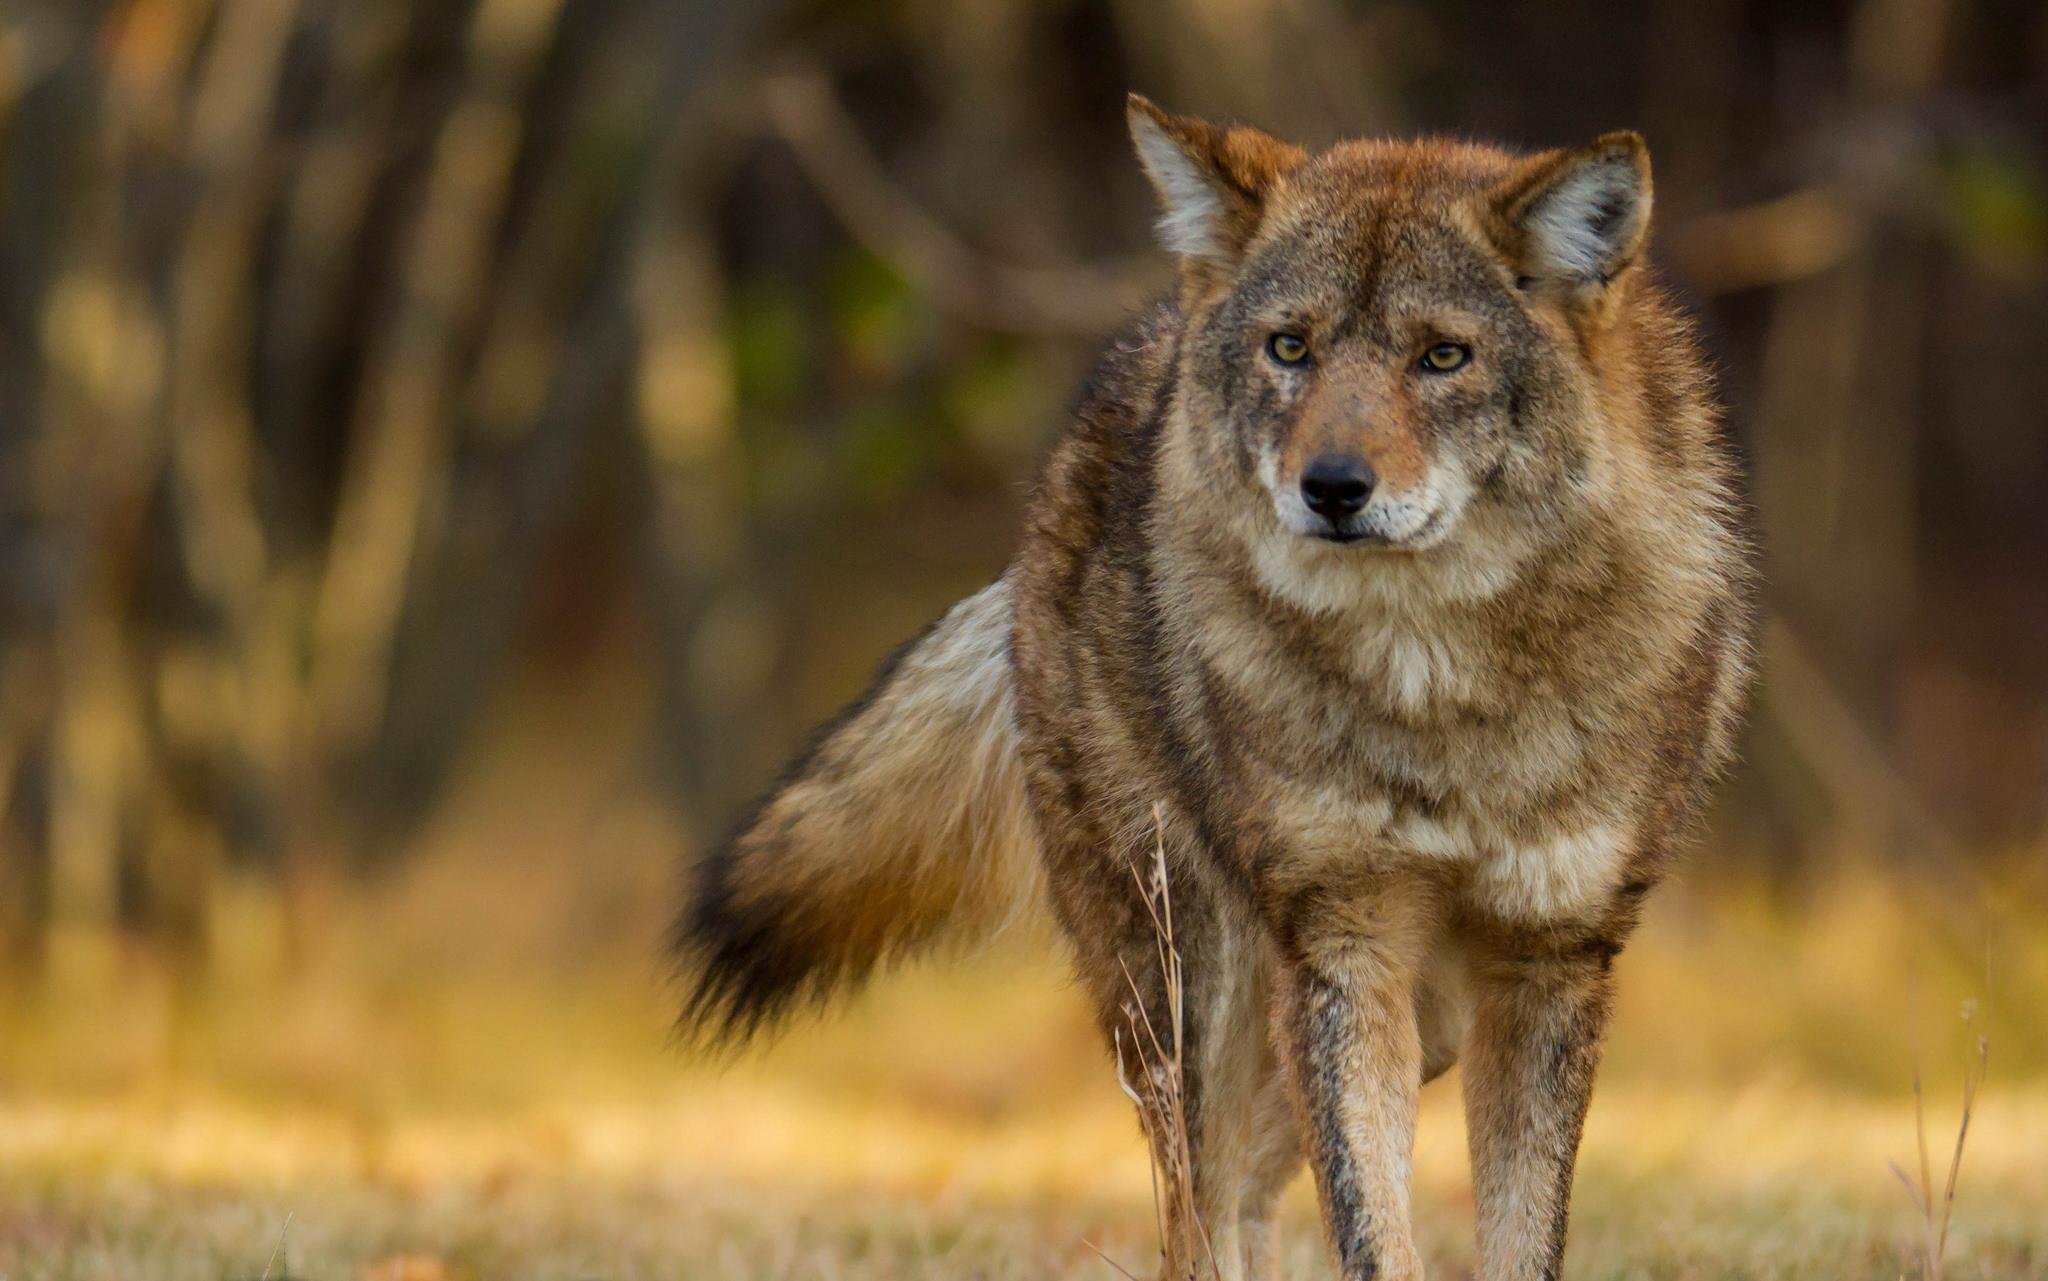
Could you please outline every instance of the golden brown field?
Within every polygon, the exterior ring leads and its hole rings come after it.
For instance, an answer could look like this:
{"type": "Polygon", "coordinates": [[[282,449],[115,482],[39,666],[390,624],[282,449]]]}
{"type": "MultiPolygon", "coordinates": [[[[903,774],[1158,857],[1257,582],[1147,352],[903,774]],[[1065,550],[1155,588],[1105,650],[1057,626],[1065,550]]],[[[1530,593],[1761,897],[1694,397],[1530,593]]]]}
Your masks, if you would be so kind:
{"type": "MultiPolygon", "coordinates": [[[[183,1002],[148,972],[83,947],[60,950],[49,996],[10,1009],[0,1052],[0,1275],[9,1278],[612,1278],[1111,1278],[1090,1243],[1141,1273],[1151,1247],[1147,1172],[1129,1111],[1045,940],[1018,936],[964,965],[894,975],[848,1012],[725,1068],[685,1060],[667,1045],[665,996],[650,952],[662,898],[659,821],[627,808],[586,838],[587,866],[551,871],[507,793],[476,796],[471,822],[384,890],[336,903],[328,948],[293,969],[270,947],[275,907],[252,891],[222,924],[236,941],[204,994],[183,1002]],[[584,887],[570,912],[556,898],[573,875],[584,887]],[[65,982],[116,996],[66,1001],[65,982]]],[[[1886,1162],[1917,1167],[1911,1076],[1916,1053],[1925,1064],[1936,1182],[1950,1152],[1971,1028],[1988,1030],[1993,1067],[1969,1136],[1947,1256],[1951,1278],[2048,1277],[2048,1076],[2043,1076],[2043,940],[1994,930],[1987,963],[1944,953],[1914,910],[1872,876],[1794,909],[1708,888],[1713,864],[1703,857],[1625,959],[1624,1004],[1586,1142],[1571,1260],[1577,1277],[1895,1277],[1916,1275],[1920,1221],[1886,1162]]],[[[1417,1214],[1439,1276],[1469,1269],[1471,1213],[1454,1079],[1429,1088],[1417,1161],[1417,1214]]],[[[1326,1277],[1306,1184],[1288,1202],[1290,1277],[1326,1277]]]]}

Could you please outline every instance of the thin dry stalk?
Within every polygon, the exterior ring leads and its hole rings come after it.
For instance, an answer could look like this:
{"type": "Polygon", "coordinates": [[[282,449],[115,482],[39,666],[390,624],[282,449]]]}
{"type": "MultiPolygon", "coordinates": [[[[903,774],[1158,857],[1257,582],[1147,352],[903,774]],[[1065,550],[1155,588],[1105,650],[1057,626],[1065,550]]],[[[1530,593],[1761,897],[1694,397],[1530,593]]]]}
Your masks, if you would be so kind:
{"type": "Polygon", "coordinates": [[[1973,1115],[1976,1099],[1988,1069],[1988,1037],[1980,1033],[1976,1040],[1976,1058],[1965,1074],[1962,1108],[1955,1144],[1945,1182],[1939,1229],[1936,1239],[1936,1256],[1937,1262],[1944,1250],[1952,1217],[1962,1156],[1973,1115]]]}
{"type": "Polygon", "coordinates": [[[1093,1242],[1085,1239],[1081,1242],[1119,1274],[1131,1281],[1141,1281],[1137,1276],[1093,1242]]]}
{"type": "Polygon", "coordinates": [[[1170,1026],[1163,1037],[1151,1018],[1144,993],[1126,965],[1123,971],[1133,999],[1124,1009],[1133,1034],[1133,1050],[1140,1069],[1136,1086],[1127,1072],[1121,1031],[1115,1036],[1119,1085],[1137,1108],[1150,1142],[1153,1202],[1162,1255],[1169,1274],[1181,1273],[1191,1280],[1218,1275],[1212,1244],[1195,1199],[1192,1148],[1186,1106],[1184,1058],[1184,986],[1167,877],[1162,811],[1154,805],[1155,849],[1149,876],[1132,864],[1132,874],[1152,923],[1170,1026]]]}
{"type": "Polygon", "coordinates": [[[261,1275],[260,1281],[270,1281],[273,1270],[283,1249],[293,1218],[293,1212],[287,1212],[281,1228],[279,1237],[261,1275]]]}
{"type": "Polygon", "coordinates": [[[1916,1060],[1913,1083],[1916,1120],[1916,1134],[1920,1173],[1919,1198],[1923,1213],[1923,1266],[1930,1269],[1926,1275],[1938,1281],[1940,1269],[1940,1259],[1933,1247],[1935,1238],[1930,1200],[1931,1172],[1925,1113],[1924,1090],[1920,1067],[1916,1060]]]}
{"type": "MultiPolygon", "coordinates": [[[[1962,1158],[1979,1091],[1988,1069],[1988,1037],[1981,1033],[1976,1036],[1974,1060],[1965,1068],[1961,1114],[1941,1197],[1938,1204],[1932,1194],[1932,1169],[1927,1133],[1923,1081],[1917,1060],[1914,1068],[1913,1087],[1920,1175],[1917,1181],[1895,1162],[1889,1164],[1921,1218],[1921,1274],[1924,1281],[1942,1281],[1946,1243],[1952,1220],[1962,1158]]],[[[1963,1015],[1966,1025],[1974,1018],[1974,1006],[1966,1006],[1963,1015]]]]}

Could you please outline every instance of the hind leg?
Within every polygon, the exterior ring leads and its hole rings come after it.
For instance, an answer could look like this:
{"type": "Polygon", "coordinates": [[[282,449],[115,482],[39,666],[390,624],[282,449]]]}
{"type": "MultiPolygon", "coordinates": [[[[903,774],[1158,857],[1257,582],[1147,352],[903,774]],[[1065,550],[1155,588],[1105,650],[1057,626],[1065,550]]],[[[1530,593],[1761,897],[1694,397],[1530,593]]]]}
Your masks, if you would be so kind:
{"type": "Polygon", "coordinates": [[[1160,1174],[1158,1188],[1165,1225],[1161,1277],[1169,1281],[1212,1275],[1227,1281],[1267,1278],[1268,1217],[1274,1196],[1300,1155],[1269,1029],[1271,965],[1262,926],[1226,892],[1179,864],[1162,899],[1126,871],[1119,881],[1093,877],[1085,901],[1061,903],[1057,877],[1054,897],[1075,949],[1077,969],[1130,1090],[1138,1095],[1140,1119],[1160,1174]],[[1173,947],[1161,946],[1169,908],[1173,947]]]}
{"type": "Polygon", "coordinates": [[[1239,1207],[1239,1218],[1244,1274],[1248,1281],[1267,1281],[1280,1275],[1273,1218],[1279,1195],[1304,1164],[1299,1129],[1284,1067],[1271,1041],[1270,1030],[1262,1040],[1262,1081],[1252,1101],[1252,1126],[1257,1139],[1239,1207]]]}
{"type": "Polygon", "coordinates": [[[1287,1078],[1271,1033],[1272,966],[1264,937],[1248,930],[1231,982],[1230,1018],[1211,1039],[1204,1067],[1207,1080],[1229,1082],[1228,1092],[1212,1091],[1208,1119],[1212,1139],[1205,1154],[1211,1194],[1202,1199],[1220,1277],[1267,1281],[1278,1276],[1273,1214],[1280,1193],[1303,1163],[1299,1132],[1287,1078]]]}

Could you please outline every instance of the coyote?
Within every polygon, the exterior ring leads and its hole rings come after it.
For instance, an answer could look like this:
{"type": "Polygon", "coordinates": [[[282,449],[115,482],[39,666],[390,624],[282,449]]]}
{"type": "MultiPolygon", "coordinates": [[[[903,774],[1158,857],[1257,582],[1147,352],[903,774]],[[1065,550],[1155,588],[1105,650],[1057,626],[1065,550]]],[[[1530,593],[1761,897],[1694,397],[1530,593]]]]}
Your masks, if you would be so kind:
{"type": "Polygon", "coordinates": [[[738,1042],[913,951],[994,928],[1022,902],[1049,903],[1108,1042],[1128,1050],[1174,1015],[1167,988],[1179,980],[1187,1199],[1170,1213],[1162,1276],[1269,1277],[1274,1198],[1304,1158],[1313,1172],[1329,1245],[1344,1278],[1420,1276],[1407,1188],[1419,1087],[1463,1057],[1482,1277],[1497,1281],[1559,1275],[1575,1158],[1611,1005],[1613,962],[1733,745],[1751,665],[1750,552],[1735,471],[1693,332],[1644,265],[1652,187],[1645,142],[1631,131],[1532,156],[1460,141],[1348,141],[1313,154],[1254,129],[1170,114],[1134,94],[1127,113],[1138,156],[1163,205],[1159,236],[1177,259],[1177,284],[1107,347],[1036,482],[1018,552],[1001,575],[901,649],[701,867],[675,933],[687,981],[685,1027],[738,1042]],[[1181,974],[1167,975],[1138,868],[1152,868],[1162,848],[1181,974]]]}

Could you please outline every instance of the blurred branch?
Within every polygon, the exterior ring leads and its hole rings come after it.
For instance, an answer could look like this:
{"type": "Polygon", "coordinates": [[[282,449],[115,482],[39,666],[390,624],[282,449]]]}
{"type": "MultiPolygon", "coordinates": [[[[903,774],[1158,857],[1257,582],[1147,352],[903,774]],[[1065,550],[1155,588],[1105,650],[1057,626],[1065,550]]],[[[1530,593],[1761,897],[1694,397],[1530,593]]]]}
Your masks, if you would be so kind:
{"type": "Polygon", "coordinates": [[[1982,947],[1983,920],[1967,920],[1957,906],[1966,901],[1992,918],[2007,923],[1984,875],[1896,766],[1785,621],[1772,617],[1764,624],[1761,647],[1764,667],[1770,675],[1766,708],[1802,758],[1812,768],[1845,814],[1864,816],[1861,823],[1890,829],[1905,837],[1916,854],[1914,872],[1929,873],[1947,883],[1950,894],[1913,896],[1912,906],[1935,919],[1929,922],[1961,956],[1970,956],[1982,947]]]}
{"type": "Polygon", "coordinates": [[[1771,618],[1764,626],[1762,639],[1763,663],[1772,676],[1768,708],[1834,796],[1853,812],[1876,808],[1895,816],[1907,835],[1943,866],[1959,865],[1961,850],[1937,818],[1916,795],[1794,632],[1781,618],[1771,618]]]}
{"type": "Polygon", "coordinates": [[[393,638],[432,489],[445,475],[448,443],[446,386],[459,335],[483,291],[494,216],[505,198],[524,122],[517,111],[516,95],[537,61],[557,5],[484,0],[471,22],[471,88],[442,127],[428,189],[407,268],[407,288],[397,316],[384,327],[378,356],[370,369],[315,615],[313,700],[318,720],[345,743],[359,743],[381,721],[393,638]]]}
{"type": "Polygon", "coordinates": [[[1710,295],[1789,283],[1822,273],[1860,253],[1865,237],[1864,219],[1834,194],[1821,188],[1807,188],[1777,199],[1699,217],[1679,229],[1673,239],[1673,262],[1697,290],[1710,295]]]}
{"type": "Polygon", "coordinates": [[[1004,331],[1099,334],[1124,322],[1135,305],[1134,271],[1121,267],[1020,267],[993,262],[980,255],[925,210],[889,176],[821,72],[803,67],[771,75],[760,88],[771,128],[789,147],[825,202],[857,241],[940,307],[977,324],[1004,331]]]}
{"type": "Polygon", "coordinates": [[[229,0],[218,13],[218,28],[195,82],[185,150],[195,178],[195,197],[171,263],[170,358],[166,372],[165,407],[176,429],[168,440],[186,568],[197,589],[232,619],[236,645],[249,644],[270,552],[254,492],[259,449],[246,393],[248,365],[245,329],[250,308],[257,221],[263,212],[268,186],[258,177],[268,166],[267,122],[274,110],[283,59],[299,6],[292,0],[229,0]]]}
{"type": "MultiPolygon", "coordinates": [[[[506,470],[499,497],[506,514],[479,556],[469,560],[442,544],[422,573],[439,576],[440,592],[426,592],[420,610],[426,621],[408,659],[393,664],[391,721],[408,731],[380,743],[380,756],[417,763],[410,773],[428,780],[446,759],[509,639],[540,575],[539,565],[591,465],[629,424],[618,404],[639,347],[631,303],[631,281],[654,233],[667,182],[698,133],[688,128],[690,100],[706,74],[709,54],[733,37],[736,16],[721,4],[667,5],[648,99],[618,157],[602,215],[575,235],[596,242],[568,306],[552,305],[560,332],[553,333],[541,402],[520,428],[520,449],[506,470]]],[[[561,259],[564,246],[536,235],[516,254],[504,309],[545,314],[544,265],[561,259]]],[[[399,816],[422,799],[418,782],[398,781],[399,816]]],[[[499,332],[497,342],[518,342],[499,332]]]]}

